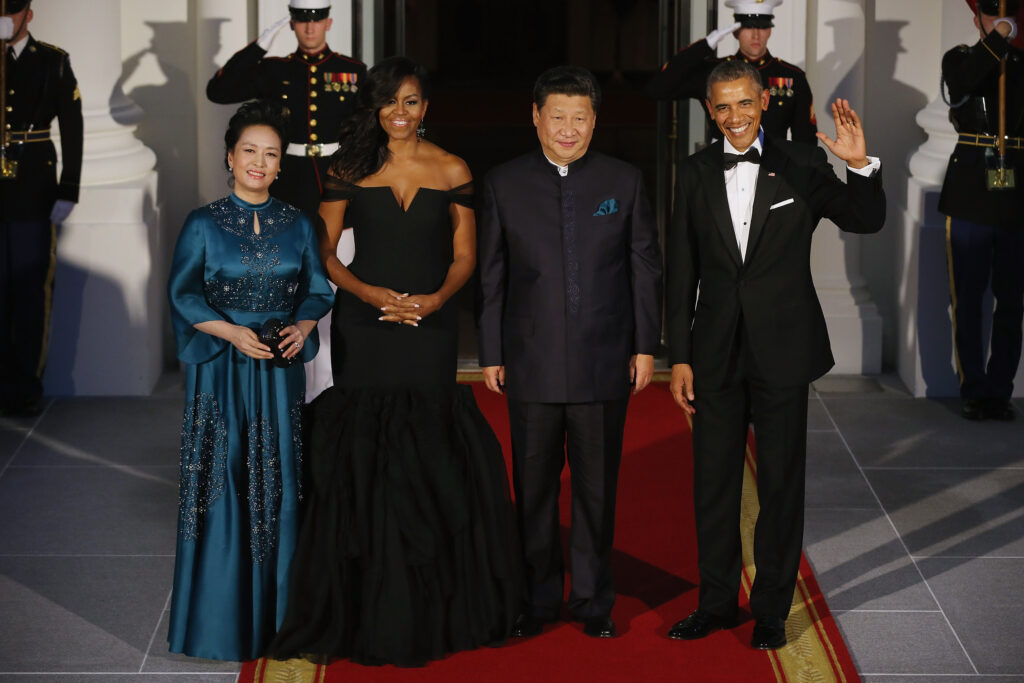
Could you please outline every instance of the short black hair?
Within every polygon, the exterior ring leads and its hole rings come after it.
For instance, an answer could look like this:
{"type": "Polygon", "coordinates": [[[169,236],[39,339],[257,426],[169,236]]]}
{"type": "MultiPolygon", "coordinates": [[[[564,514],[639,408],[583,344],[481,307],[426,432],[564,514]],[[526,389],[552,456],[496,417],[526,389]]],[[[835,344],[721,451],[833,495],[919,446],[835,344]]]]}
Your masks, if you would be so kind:
{"type": "Polygon", "coordinates": [[[548,69],[539,76],[534,84],[533,95],[533,100],[538,109],[542,109],[548,96],[554,94],[589,97],[595,113],[597,112],[601,101],[601,89],[595,76],[588,69],[577,66],[565,65],[548,69]]]}
{"type": "Polygon", "coordinates": [[[288,141],[287,130],[287,124],[288,110],[277,102],[266,100],[254,100],[242,104],[231,118],[224,136],[225,146],[225,168],[230,170],[227,158],[227,153],[233,151],[242,133],[246,128],[257,125],[265,125],[271,127],[279,137],[283,153],[288,141]]]}
{"type": "Polygon", "coordinates": [[[719,63],[709,74],[706,85],[706,99],[710,101],[712,84],[720,82],[728,82],[744,78],[749,78],[763,91],[764,86],[760,72],[744,60],[732,59],[719,63]]]}

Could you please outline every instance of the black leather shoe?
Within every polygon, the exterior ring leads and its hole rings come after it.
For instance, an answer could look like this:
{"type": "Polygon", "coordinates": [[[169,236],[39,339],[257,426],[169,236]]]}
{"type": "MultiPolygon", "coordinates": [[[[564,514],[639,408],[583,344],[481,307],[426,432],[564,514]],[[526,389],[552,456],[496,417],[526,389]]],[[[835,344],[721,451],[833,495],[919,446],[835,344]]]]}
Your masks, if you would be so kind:
{"type": "Polygon", "coordinates": [[[6,406],[3,411],[4,416],[20,418],[30,418],[39,416],[43,411],[43,405],[41,401],[37,400],[26,400],[17,402],[11,405],[6,406]]]}
{"type": "Polygon", "coordinates": [[[736,625],[736,617],[721,617],[704,612],[698,609],[682,620],[677,622],[668,632],[668,638],[679,640],[693,640],[702,638],[719,629],[729,629],[736,625]]]}
{"type": "Polygon", "coordinates": [[[981,399],[973,398],[965,398],[962,402],[961,414],[963,418],[973,421],[980,421],[986,419],[986,413],[981,399]]]}
{"type": "Polygon", "coordinates": [[[604,616],[592,617],[583,619],[583,631],[585,635],[596,638],[613,638],[616,634],[616,627],[614,622],[610,617],[604,616]]]}
{"type": "Polygon", "coordinates": [[[983,409],[985,416],[995,420],[1004,421],[1013,421],[1016,417],[1016,411],[1008,399],[988,399],[985,403],[983,409]]]}
{"type": "Polygon", "coordinates": [[[554,620],[533,616],[523,613],[516,618],[513,624],[510,635],[514,637],[524,638],[539,635],[542,631],[544,626],[554,620]]]}
{"type": "Polygon", "coordinates": [[[785,621],[780,618],[760,618],[756,620],[751,640],[751,647],[755,649],[764,650],[773,650],[778,649],[786,645],[787,641],[785,629],[785,621]]]}

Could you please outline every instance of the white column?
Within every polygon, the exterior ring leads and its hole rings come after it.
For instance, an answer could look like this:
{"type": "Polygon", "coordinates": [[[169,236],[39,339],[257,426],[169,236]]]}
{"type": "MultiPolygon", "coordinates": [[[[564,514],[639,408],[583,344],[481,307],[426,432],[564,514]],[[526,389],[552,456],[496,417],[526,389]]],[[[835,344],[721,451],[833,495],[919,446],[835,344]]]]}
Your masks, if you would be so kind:
{"type": "Polygon", "coordinates": [[[47,395],[149,394],[162,370],[161,349],[163,283],[155,275],[159,227],[154,154],[132,135],[142,112],[114,86],[121,74],[120,0],[52,0],[35,4],[32,31],[34,36],[68,50],[82,96],[85,130],[80,201],[60,232],[48,364],[44,381],[47,395]]]}
{"type": "MultiPolygon", "coordinates": [[[[876,374],[881,371],[882,349],[882,320],[867,288],[861,265],[861,237],[842,233],[829,221],[822,221],[817,229],[812,247],[812,273],[827,323],[836,364],[832,372],[838,374],[876,374]]],[[[830,98],[841,96],[850,100],[856,108],[865,102],[864,71],[863,67],[865,44],[864,0],[833,2],[829,0],[806,0],[806,15],[797,11],[799,2],[792,3],[797,16],[805,21],[807,75],[814,97],[819,127],[832,137],[835,133],[828,105],[830,98]]],[[[839,178],[846,179],[845,164],[830,155],[839,178]]],[[[869,153],[884,157],[883,151],[869,149],[869,153]]],[[[901,160],[883,160],[885,164],[901,163],[901,160]]],[[[794,41],[802,33],[793,30],[794,41]]]]}
{"type": "Polygon", "coordinates": [[[195,86],[197,145],[197,168],[200,206],[230,193],[227,171],[224,166],[224,135],[228,121],[238,105],[219,105],[211,103],[206,96],[206,84],[216,71],[236,52],[256,38],[255,30],[250,30],[250,3],[246,0],[196,0],[195,9],[196,33],[196,73],[195,86]]]}

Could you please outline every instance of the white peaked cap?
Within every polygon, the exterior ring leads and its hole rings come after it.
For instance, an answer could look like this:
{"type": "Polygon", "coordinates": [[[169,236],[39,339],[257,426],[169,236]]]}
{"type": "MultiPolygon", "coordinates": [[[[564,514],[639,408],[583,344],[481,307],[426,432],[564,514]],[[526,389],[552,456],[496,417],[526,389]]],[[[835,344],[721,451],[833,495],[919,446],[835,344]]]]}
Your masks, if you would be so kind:
{"type": "Polygon", "coordinates": [[[782,4],[783,0],[725,0],[725,6],[731,8],[735,14],[742,15],[767,15],[772,16],[775,7],[782,4]]]}
{"type": "Polygon", "coordinates": [[[332,6],[330,0],[289,0],[289,8],[300,10],[309,10],[328,9],[332,6]]]}

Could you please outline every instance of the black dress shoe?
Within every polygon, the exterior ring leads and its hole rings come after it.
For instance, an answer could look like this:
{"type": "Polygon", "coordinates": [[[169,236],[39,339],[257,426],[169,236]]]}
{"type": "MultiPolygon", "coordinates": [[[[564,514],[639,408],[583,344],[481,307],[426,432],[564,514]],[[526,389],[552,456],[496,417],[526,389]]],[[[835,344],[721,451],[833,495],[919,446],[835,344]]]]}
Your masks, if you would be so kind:
{"type": "Polygon", "coordinates": [[[965,398],[962,402],[961,414],[963,418],[973,421],[980,421],[986,419],[986,414],[982,400],[975,398],[965,398]]]}
{"type": "Polygon", "coordinates": [[[751,640],[751,647],[755,649],[764,650],[773,650],[778,649],[786,645],[787,641],[785,629],[785,620],[778,618],[760,618],[756,620],[751,640]]]}
{"type": "Polygon", "coordinates": [[[984,402],[983,410],[986,417],[1001,421],[1013,421],[1016,417],[1016,411],[1008,399],[989,399],[984,402]]]}
{"type": "Polygon", "coordinates": [[[522,638],[535,636],[540,634],[546,624],[551,623],[554,619],[546,619],[541,617],[537,617],[523,613],[516,618],[513,624],[510,635],[513,637],[518,637],[522,638]]]}
{"type": "Polygon", "coordinates": [[[596,638],[613,638],[616,634],[616,627],[614,622],[610,617],[604,616],[583,618],[583,631],[585,635],[596,638]]]}
{"type": "Polygon", "coordinates": [[[39,416],[43,411],[43,403],[38,400],[25,400],[6,405],[3,411],[3,415],[18,418],[31,418],[39,416]]]}
{"type": "Polygon", "coordinates": [[[668,632],[668,638],[682,640],[693,640],[702,638],[719,629],[729,629],[736,625],[736,617],[721,617],[704,612],[698,609],[682,620],[676,623],[668,632]]]}

